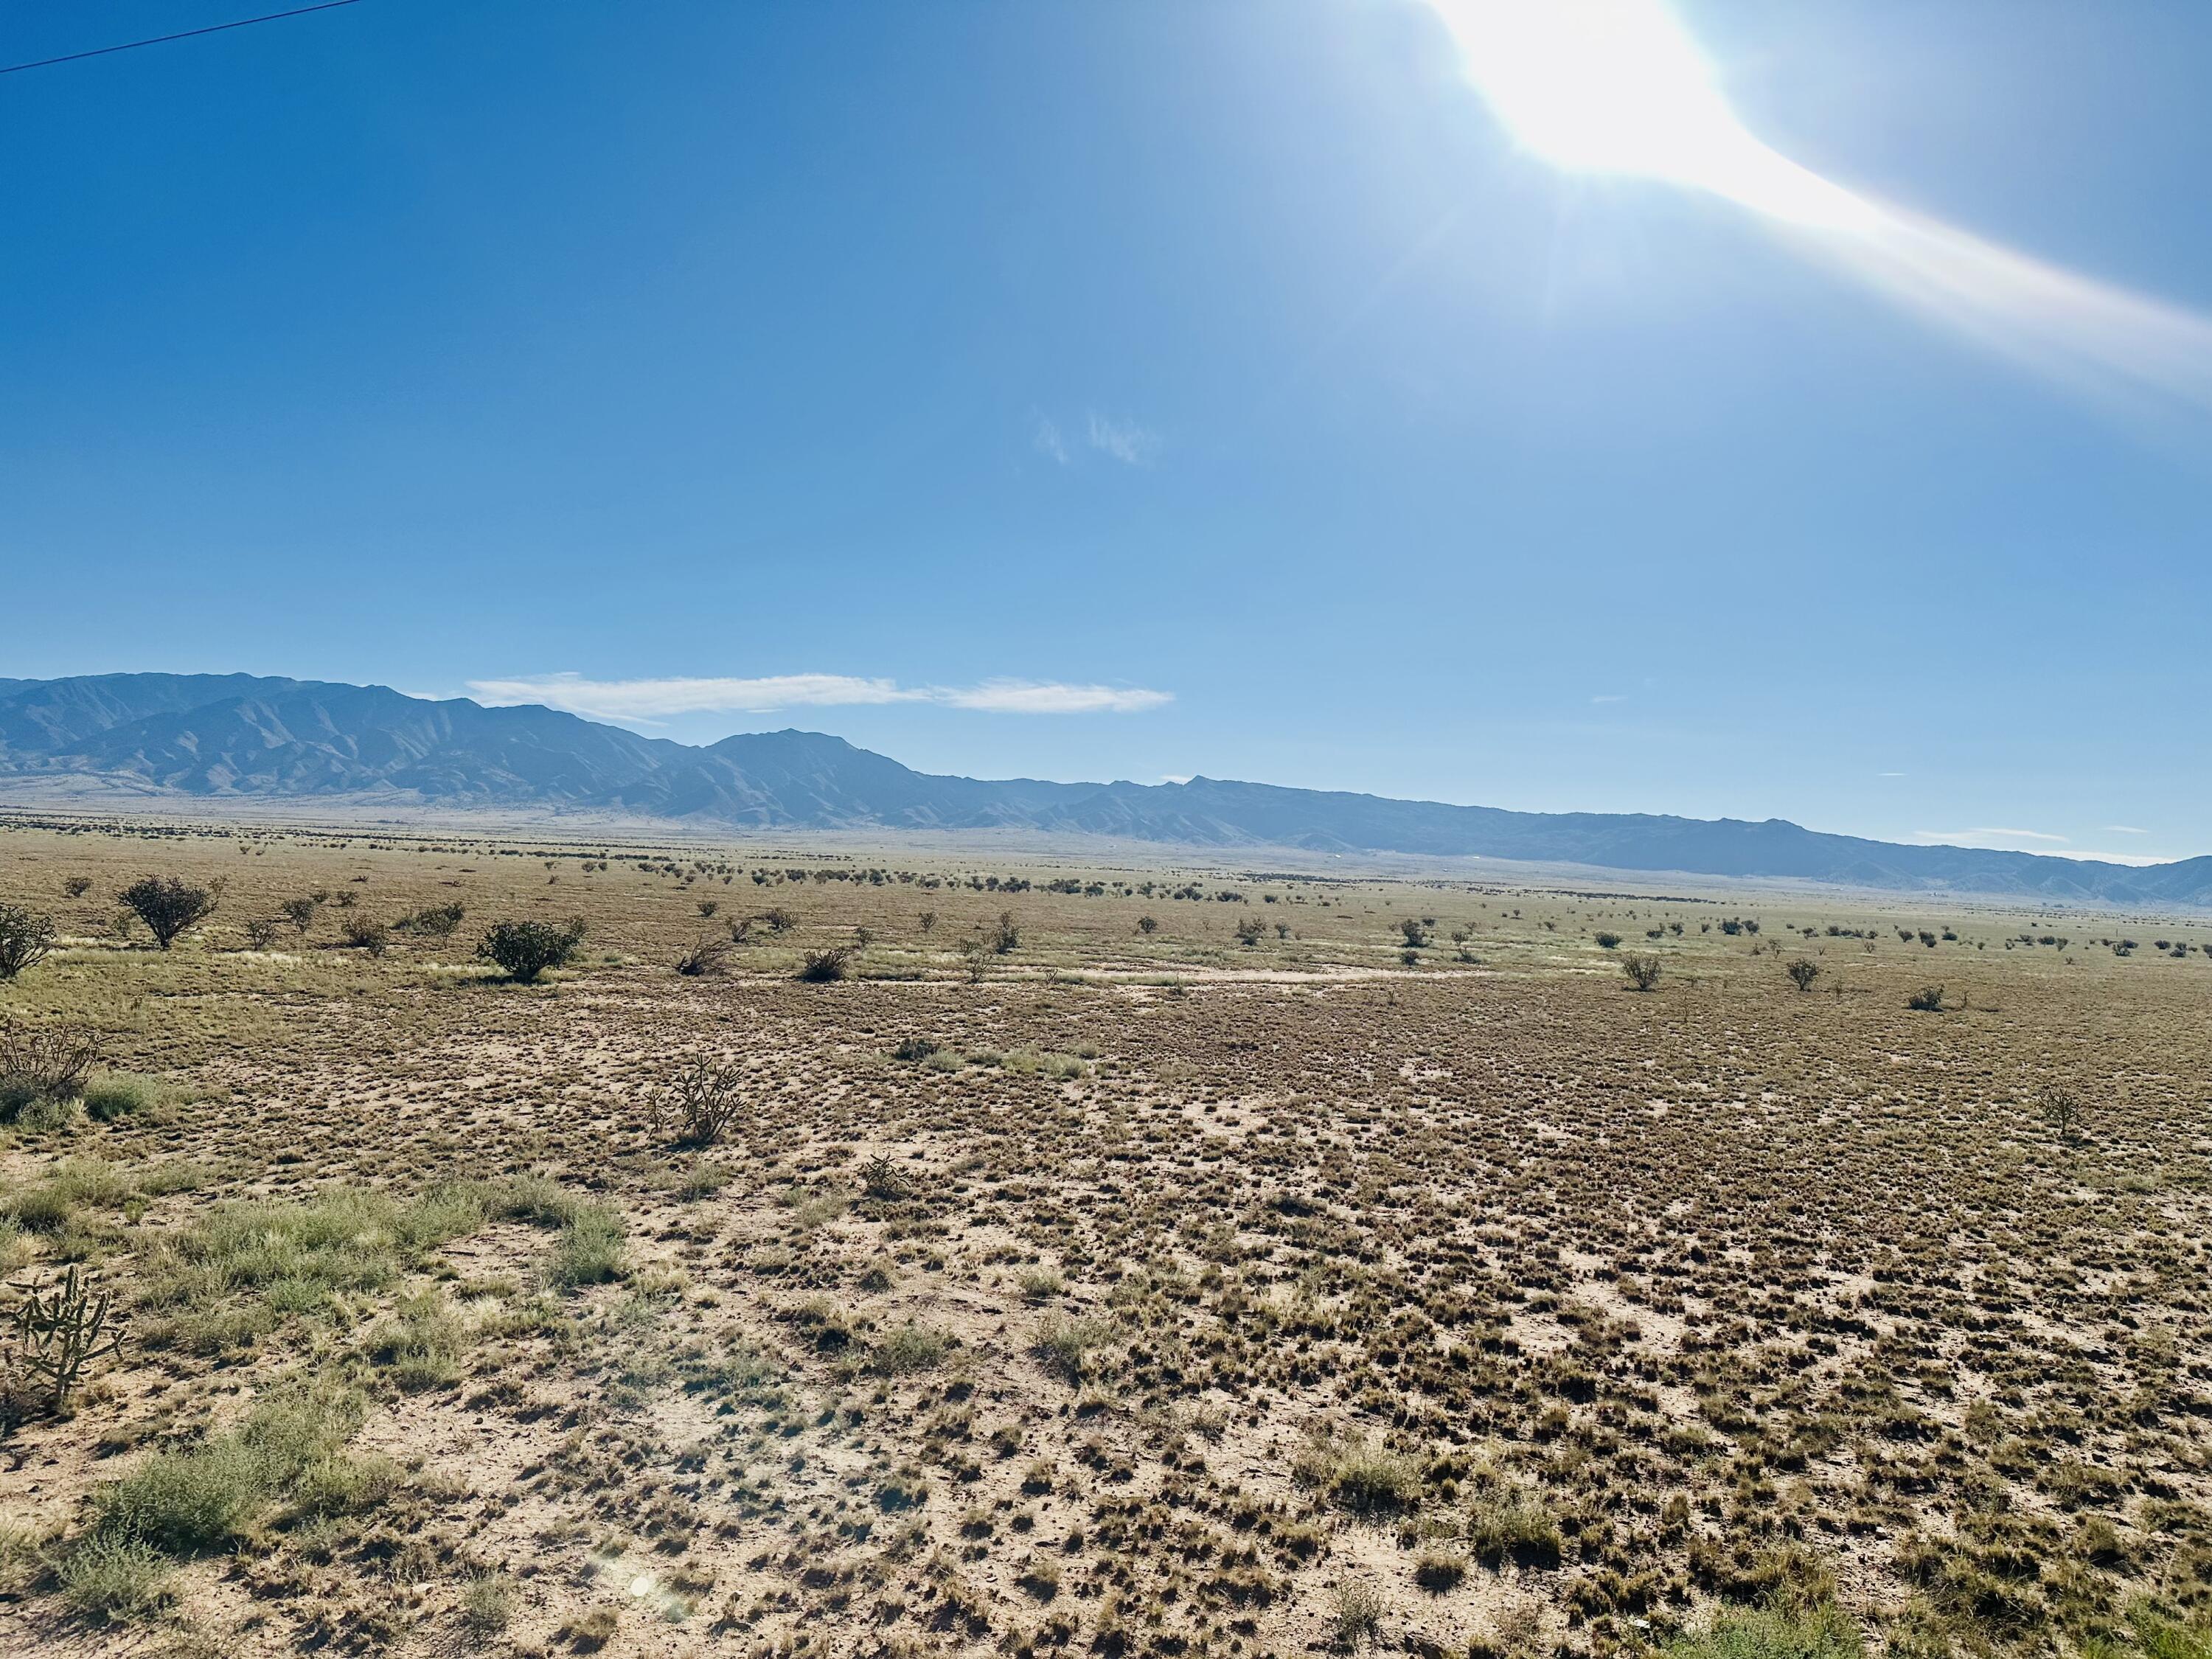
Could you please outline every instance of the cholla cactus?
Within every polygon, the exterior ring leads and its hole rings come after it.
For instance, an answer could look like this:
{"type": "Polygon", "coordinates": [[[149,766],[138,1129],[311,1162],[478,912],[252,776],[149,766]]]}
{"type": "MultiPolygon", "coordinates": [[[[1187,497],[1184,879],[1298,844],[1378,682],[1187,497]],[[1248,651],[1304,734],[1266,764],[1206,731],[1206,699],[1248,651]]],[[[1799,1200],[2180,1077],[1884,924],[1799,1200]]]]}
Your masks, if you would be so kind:
{"type": "Polygon", "coordinates": [[[114,1320],[111,1292],[104,1289],[94,1291],[72,1263],[61,1281],[48,1291],[33,1283],[24,1287],[26,1297],[14,1312],[15,1369],[40,1385],[40,1391],[52,1411],[62,1412],[93,1362],[119,1352],[123,1334],[114,1320]]]}

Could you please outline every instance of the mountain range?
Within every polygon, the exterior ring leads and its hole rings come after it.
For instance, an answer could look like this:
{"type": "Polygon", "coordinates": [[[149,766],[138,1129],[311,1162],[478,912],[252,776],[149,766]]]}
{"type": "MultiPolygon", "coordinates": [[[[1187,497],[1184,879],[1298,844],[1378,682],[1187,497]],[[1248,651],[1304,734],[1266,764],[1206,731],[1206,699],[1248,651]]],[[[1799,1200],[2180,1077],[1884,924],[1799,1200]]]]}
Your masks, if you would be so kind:
{"type": "Polygon", "coordinates": [[[736,735],[704,747],[643,736],[540,706],[487,708],[467,699],[428,700],[377,687],[242,675],[114,674],[43,680],[0,679],[0,805],[7,779],[106,784],[183,796],[368,799],[428,805],[586,809],[757,828],[1012,829],[1223,848],[1461,856],[1729,878],[1799,879],[1854,886],[2144,907],[2212,906],[2212,856],[2141,867],[2003,851],[1893,843],[1813,831],[1787,821],[1704,820],[1642,814],[1534,813],[1204,778],[1160,785],[978,780],[920,773],[835,737],[793,730],[736,735]]]}

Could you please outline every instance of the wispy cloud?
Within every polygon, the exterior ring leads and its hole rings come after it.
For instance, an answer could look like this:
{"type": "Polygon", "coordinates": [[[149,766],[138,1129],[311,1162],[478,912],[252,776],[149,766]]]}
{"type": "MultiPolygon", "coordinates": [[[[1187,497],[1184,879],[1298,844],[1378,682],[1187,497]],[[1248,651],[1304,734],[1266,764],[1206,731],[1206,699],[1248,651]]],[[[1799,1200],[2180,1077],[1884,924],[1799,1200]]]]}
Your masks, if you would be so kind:
{"type": "Polygon", "coordinates": [[[2166,862],[2163,856],[2081,848],[2072,845],[2069,837],[2053,833],[2013,828],[1988,827],[1950,831],[1915,831],[1913,839],[1923,844],[1963,847],[1987,850],[2021,852],[2046,856],[2139,866],[2166,862]]]}
{"type": "Polygon", "coordinates": [[[1149,465],[1157,456],[1164,442],[1158,434],[1132,420],[1115,419],[1093,411],[1089,414],[1087,436],[1091,447],[1126,465],[1140,467],[1149,465]]]}
{"type": "Polygon", "coordinates": [[[1614,704],[1627,701],[1626,694],[1597,694],[1590,696],[1589,702],[1594,705],[1614,704]]]}
{"type": "Polygon", "coordinates": [[[2065,836],[2016,828],[1984,827],[1951,831],[1917,830],[1914,832],[1916,839],[1932,844],[1978,846],[1991,843],[2029,842],[2061,845],[2066,844],[2069,838],[2065,836]]]}
{"type": "Polygon", "coordinates": [[[2148,830],[2137,827],[2118,824],[2103,826],[2107,832],[2137,836],[2149,834],[2148,830]]]}
{"type": "Polygon", "coordinates": [[[1063,467],[1070,463],[1071,454],[1065,435],[1057,422],[1048,416],[1039,414],[1033,417],[1031,434],[1032,447],[1063,467]]]}
{"type": "Polygon", "coordinates": [[[669,678],[603,681],[588,679],[574,672],[504,679],[471,680],[467,686],[478,701],[494,706],[541,704],[591,718],[629,725],[653,726],[672,716],[705,712],[770,713],[793,708],[918,703],[988,712],[1029,714],[1133,713],[1160,707],[1172,701],[1172,693],[1141,688],[996,678],[968,686],[903,686],[890,678],[812,673],[756,678],[669,678]]]}

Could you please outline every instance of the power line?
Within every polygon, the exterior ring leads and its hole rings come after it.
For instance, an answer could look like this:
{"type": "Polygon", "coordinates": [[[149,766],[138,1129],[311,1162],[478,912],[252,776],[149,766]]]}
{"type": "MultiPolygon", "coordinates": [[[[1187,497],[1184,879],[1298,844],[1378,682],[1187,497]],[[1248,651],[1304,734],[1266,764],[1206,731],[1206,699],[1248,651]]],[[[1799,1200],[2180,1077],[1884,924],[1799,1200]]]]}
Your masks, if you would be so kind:
{"type": "Polygon", "coordinates": [[[0,67],[0,74],[9,74],[81,60],[146,46],[205,35],[357,3],[359,0],[322,0],[322,3],[304,6],[276,13],[33,61],[0,67]]]}

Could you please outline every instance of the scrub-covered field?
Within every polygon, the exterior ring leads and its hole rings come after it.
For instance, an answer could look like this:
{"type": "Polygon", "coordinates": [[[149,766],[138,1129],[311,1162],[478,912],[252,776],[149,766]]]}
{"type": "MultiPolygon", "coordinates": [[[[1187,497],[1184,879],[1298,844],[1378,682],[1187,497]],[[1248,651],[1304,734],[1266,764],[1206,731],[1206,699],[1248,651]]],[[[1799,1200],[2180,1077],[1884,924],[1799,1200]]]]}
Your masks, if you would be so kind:
{"type": "Polygon", "coordinates": [[[1274,1654],[1377,1646],[1421,1654],[2008,1652],[2203,1655],[2212,1609],[2212,1285],[2205,1245],[2212,1137],[2212,928],[2180,921],[1621,883],[1607,893],[1210,867],[1097,868],[897,840],[859,856],[788,843],[544,845],[251,828],[16,823],[1,832],[0,939],[52,939],[0,992],[0,1192],[8,1431],[0,1462],[0,1650],[9,1653],[1274,1654]],[[567,957],[526,984],[477,953],[490,933],[514,962],[567,957]],[[165,951],[120,896],[145,908],[185,925],[165,951]]]}

